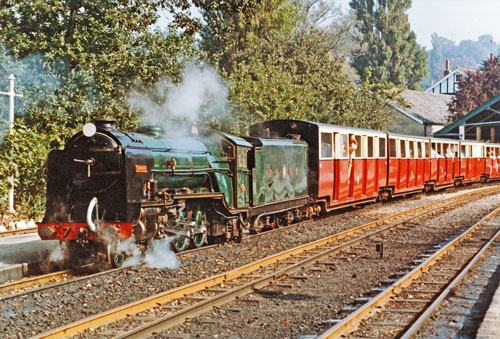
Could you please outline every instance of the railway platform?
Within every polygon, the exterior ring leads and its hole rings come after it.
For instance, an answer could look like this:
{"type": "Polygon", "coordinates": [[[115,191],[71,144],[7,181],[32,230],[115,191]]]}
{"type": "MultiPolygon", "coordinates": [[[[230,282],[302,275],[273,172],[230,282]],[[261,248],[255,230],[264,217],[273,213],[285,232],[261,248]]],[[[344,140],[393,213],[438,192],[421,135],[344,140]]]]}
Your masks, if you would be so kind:
{"type": "Polygon", "coordinates": [[[34,271],[39,270],[39,265],[47,259],[53,251],[59,247],[59,241],[41,241],[37,233],[31,233],[29,234],[15,235],[0,238],[0,283],[10,280],[19,279],[29,274],[34,271]]]}
{"type": "MultiPolygon", "coordinates": [[[[477,333],[477,339],[494,339],[499,338],[500,334],[500,284],[499,284],[488,309],[485,315],[482,323],[477,333]]],[[[500,266],[498,266],[496,270],[500,270],[500,266]]]]}

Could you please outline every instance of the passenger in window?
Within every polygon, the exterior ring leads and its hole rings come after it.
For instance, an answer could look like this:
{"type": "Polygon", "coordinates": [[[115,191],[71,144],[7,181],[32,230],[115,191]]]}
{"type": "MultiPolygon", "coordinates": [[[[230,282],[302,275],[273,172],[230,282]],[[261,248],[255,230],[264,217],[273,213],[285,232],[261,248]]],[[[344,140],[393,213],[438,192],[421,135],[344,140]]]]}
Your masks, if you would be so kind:
{"type": "Polygon", "coordinates": [[[353,156],[358,146],[357,140],[356,140],[354,135],[351,135],[350,137],[349,148],[349,158],[348,177],[348,182],[349,182],[351,177],[352,163],[353,156]]]}
{"type": "Polygon", "coordinates": [[[444,157],[442,156],[432,147],[431,150],[431,158],[435,159],[442,158],[444,157]]]}
{"type": "Polygon", "coordinates": [[[451,149],[451,148],[447,146],[445,149],[445,157],[448,158],[454,158],[454,154],[451,149]]]}
{"type": "Polygon", "coordinates": [[[350,139],[349,150],[349,156],[353,156],[351,155],[357,150],[358,144],[356,139],[354,135],[351,135],[350,139]]]}

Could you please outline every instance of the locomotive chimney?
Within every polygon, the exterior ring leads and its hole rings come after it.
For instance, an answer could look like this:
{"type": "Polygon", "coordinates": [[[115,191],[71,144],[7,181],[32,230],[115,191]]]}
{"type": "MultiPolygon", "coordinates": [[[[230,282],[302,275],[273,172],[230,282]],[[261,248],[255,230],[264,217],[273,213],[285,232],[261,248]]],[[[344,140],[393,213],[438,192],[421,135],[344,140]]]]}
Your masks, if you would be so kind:
{"type": "Polygon", "coordinates": [[[95,119],[91,122],[99,129],[109,130],[112,129],[116,129],[116,120],[112,119],[104,118],[100,118],[102,119],[95,119]]]}
{"type": "Polygon", "coordinates": [[[448,58],[446,61],[445,67],[446,65],[444,72],[444,76],[448,76],[446,75],[450,74],[450,62],[448,58]]]}

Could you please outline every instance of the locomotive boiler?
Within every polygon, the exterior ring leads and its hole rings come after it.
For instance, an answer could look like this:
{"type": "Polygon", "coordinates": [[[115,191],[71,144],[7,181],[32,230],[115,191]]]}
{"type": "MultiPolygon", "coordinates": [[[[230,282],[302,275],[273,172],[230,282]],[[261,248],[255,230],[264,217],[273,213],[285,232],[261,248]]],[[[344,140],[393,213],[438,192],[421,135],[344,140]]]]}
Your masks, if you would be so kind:
{"type": "Polygon", "coordinates": [[[112,267],[119,267],[127,256],[126,246],[131,239],[143,251],[150,246],[152,239],[169,237],[174,251],[182,251],[189,247],[199,247],[205,244],[241,238],[243,232],[256,232],[304,218],[309,212],[307,208],[308,198],[307,166],[308,144],[300,140],[239,137],[208,130],[183,136],[165,132],[161,127],[150,125],[139,127],[134,133],[116,130],[115,120],[99,119],[85,125],[82,131],[74,135],[66,144],[63,150],[52,150],[48,159],[47,196],[45,217],[38,225],[39,236],[45,240],[59,240],[66,243],[70,261],[79,266],[85,258],[99,261],[103,257],[112,267]]]}

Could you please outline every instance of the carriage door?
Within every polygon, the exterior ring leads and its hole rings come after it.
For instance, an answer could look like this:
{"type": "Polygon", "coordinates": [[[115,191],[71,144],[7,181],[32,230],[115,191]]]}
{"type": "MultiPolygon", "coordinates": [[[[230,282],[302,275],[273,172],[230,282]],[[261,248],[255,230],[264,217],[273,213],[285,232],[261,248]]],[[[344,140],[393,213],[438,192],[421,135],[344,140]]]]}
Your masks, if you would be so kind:
{"type": "Polygon", "coordinates": [[[249,205],[249,173],[247,161],[248,151],[249,149],[245,147],[237,147],[237,183],[236,187],[237,197],[237,207],[245,207],[249,205]]]}

